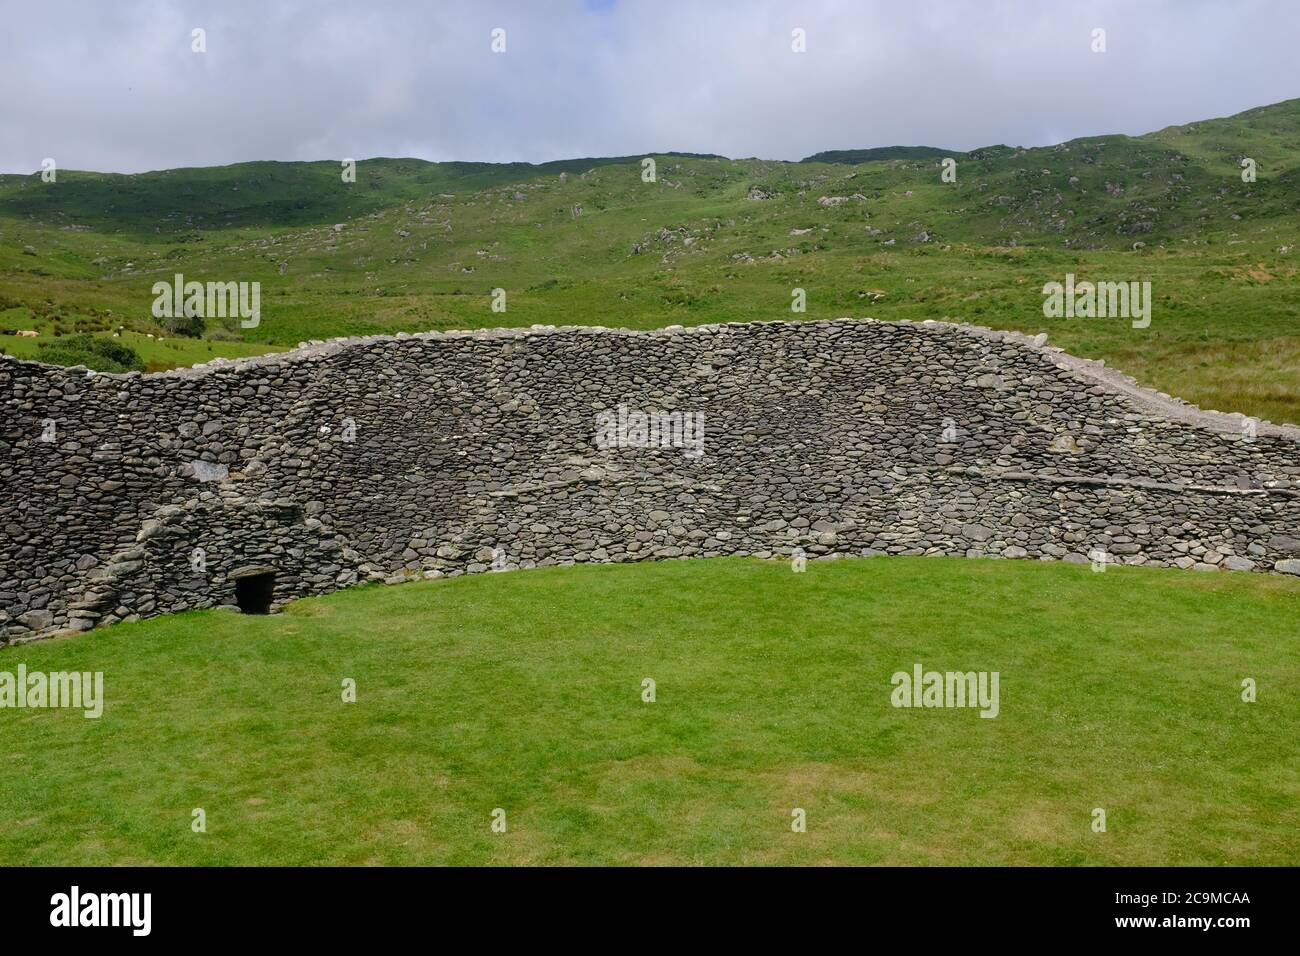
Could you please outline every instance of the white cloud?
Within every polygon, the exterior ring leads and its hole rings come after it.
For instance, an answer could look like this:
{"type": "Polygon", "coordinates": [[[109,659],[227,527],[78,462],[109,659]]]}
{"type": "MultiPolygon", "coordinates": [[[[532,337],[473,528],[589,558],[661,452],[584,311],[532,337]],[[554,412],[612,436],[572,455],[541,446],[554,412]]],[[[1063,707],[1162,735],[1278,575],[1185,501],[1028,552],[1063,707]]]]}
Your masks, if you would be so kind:
{"type": "Polygon", "coordinates": [[[150,0],[49,0],[37,6],[0,0],[0,82],[8,92],[0,122],[0,170],[31,172],[49,155],[65,168],[125,171],[246,161],[413,155],[435,160],[531,161],[673,149],[792,160],[823,149],[905,144],[968,148],[998,142],[1036,146],[1080,135],[1134,133],[1228,113],[1300,95],[1300,63],[1293,53],[1300,9],[1292,0],[1100,0],[1066,5],[1030,0],[935,0],[931,2],[626,0],[612,4],[554,0],[544,3],[261,0],[173,3],[150,0]],[[506,28],[508,53],[490,53],[490,30],[506,28]],[[208,53],[190,52],[190,30],[207,29],[208,53]],[[1092,28],[1107,29],[1107,53],[1089,51],[1092,28]],[[806,30],[808,53],[790,52],[792,28],[806,30]]]}

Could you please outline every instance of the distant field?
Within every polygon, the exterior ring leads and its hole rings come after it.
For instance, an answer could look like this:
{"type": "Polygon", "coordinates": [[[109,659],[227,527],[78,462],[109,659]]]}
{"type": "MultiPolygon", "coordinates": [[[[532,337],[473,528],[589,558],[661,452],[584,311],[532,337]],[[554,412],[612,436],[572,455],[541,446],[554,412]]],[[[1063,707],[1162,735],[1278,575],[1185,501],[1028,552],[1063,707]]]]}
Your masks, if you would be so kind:
{"type": "Polygon", "coordinates": [[[1148,385],[1211,408],[1300,423],[1300,166],[1300,99],[1137,137],[1094,137],[1028,150],[999,146],[958,157],[957,182],[941,182],[940,156],[913,150],[850,151],[821,157],[868,162],[784,162],[659,154],[655,182],[643,182],[637,158],[579,160],[539,167],[374,159],[359,163],[356,183],[345,185],[333,163],[263,163],[126,176],[63,172],[56,184],[31,176],[0,176],[0,329],[35,329],[36,340],[0,335],[0,351],[39,358],[39,343],[80,331],[109,336],[123,325],[150,369],[292,347],[299,341],[349,335],[541,324],[584,324],[642,328],[736,321],[838,318],[943,319],[1048,334],[1054,345],[1116,365],[1148,385]],[[201,340],[177,341],[151,314],[153,283],[178,273],[192,280],[260,282],[263,320],[255,330],[212,318],[201,340]],[[1153,304],[1150,327],[1136,330],[1124,319],[1044,318],[1042,289],[1071,273],[1081,281],[1150,281],[1153,304]],[[1238,160],[1246,154],[1258,161],[1258,181],[1243,184],[1238,160]],[[794,289],[806,293],[806,312],[791,312],[794,289]],[[505,312],[490,308],[497,287],[507,292],[505,312]]]}
{"type": "Polygon", "coordinates": [[[198,611],[0,651],[0,670],[103,670],[107,703],[99,721],[66,711],[0,709],[0,864],[778,864],[1293,865],[1300,861],[1300,634],[1300,581],[1274,576],[1113,567],[1100,575],[1070,564],[934,558],[817,561],[797,575],[786,564],[739,559],[543,569],[356,590],[299,602],[277,617],[198,611]],[[971,710],[892,708],[890,676],[919,662],[927,669],[1000,672],[1000,714],[984,720],[971,710]],[[807,811],[807,833],[791,832],[792,808],[807,811]],[[1258,702],[1240,700],[1244,677],[1257,681],[1258,702]],[[206,810],[207,833],[191,832],[192,809],[206,810]],[[490,831],[493,809],[506,810],[507,832],[490,831]],[[341,702],[343,679],[356,680],[357,702],[341,702]],[[1106,810],[1106,833],[1092,832],[1093,809],[1106,810]],[[656,701],[642,702],[643,679],[656,681],[656,701]]]}

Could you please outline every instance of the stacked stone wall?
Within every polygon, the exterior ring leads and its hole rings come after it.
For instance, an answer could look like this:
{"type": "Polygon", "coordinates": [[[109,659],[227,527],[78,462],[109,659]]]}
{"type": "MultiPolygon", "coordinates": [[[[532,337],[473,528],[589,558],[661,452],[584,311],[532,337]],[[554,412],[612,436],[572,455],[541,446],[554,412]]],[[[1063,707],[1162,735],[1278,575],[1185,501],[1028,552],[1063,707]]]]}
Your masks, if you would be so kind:
{"type": "Polygon", "coordinates": [[[715,556],[934,554],[1089,561],[1300,573],[1300,430],[1199,410],[1021,335],[944,323],[829,322],[732,324],[641,333],[583,327],[377,337],[308,344],[292,352],[149,375],[112,375],[0,359],[0,640],[19,640],[178,610],[232,604],[239,575],[273,571],[275,604],[356,584],[555,564],[715,556]],[[629,411],[703,414],[703,449],[602,442],[600,414],[629,411]]]}

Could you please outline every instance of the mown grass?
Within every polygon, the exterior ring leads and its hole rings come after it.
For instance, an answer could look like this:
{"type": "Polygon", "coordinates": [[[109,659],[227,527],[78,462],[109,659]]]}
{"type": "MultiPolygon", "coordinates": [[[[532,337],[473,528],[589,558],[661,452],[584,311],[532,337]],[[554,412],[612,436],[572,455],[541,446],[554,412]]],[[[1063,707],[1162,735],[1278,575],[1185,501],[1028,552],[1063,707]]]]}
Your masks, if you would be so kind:
{"type": "Polygon", "coordinates": [[[1300,861],[1300,704],[1300,580],[1115,567],[1102,574],[1063,564],[901,557],[814,563],[800,576],[783,564],[742,559],[545,569],[352,591],[299,602],[272,618],[198,611],[0,651],[0,670],[103,670],[107,702],[99,721],[68,711],[0,710],[0,864],[1173,864],[1294,864],[1300,861]],[[890,707],[890,675],[919,661],[928,669],[1000,672],[1000,715],[890,707]],[[793,807],[807,810],[807,833],[790,831],[793,807]],[[191,832],[191,810],[206,810],[207,833],[191,832]],[[1241,701],[1244,677],[1258,682],[1258,702],[1241,701]],[[492,833],[490,814],[505,808],[508,832],[492,833]],[[343,679],[356,680],[357,703],[341,702],[343,679]],[[1106,809],[1107,832],[1092,832],[1092,810],[1106,809]],[[641,701],[644,678],[658,682],[655,703],[641,701]]]}

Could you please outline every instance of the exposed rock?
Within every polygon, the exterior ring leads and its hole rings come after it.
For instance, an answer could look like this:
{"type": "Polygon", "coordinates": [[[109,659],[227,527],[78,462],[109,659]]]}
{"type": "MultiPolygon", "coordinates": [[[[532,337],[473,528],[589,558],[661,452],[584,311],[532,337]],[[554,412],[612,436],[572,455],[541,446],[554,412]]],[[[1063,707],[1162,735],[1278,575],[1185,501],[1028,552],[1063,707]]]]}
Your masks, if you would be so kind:
{"type": "Polygon", "coordinates": [[[1049,451],[1054,453],[1081,454],[1083,450],[1072,435],[1065,434],[1057,436],[1051,440],[1047,447],[1049,451]]]}
{"type": "Polygon", "coordinates": [[[28,628],[34,631],[41,631],[50,627],[55,619],[52,611],[43,609],[31,610],[18,615],[16,619],[28,628]]]}

